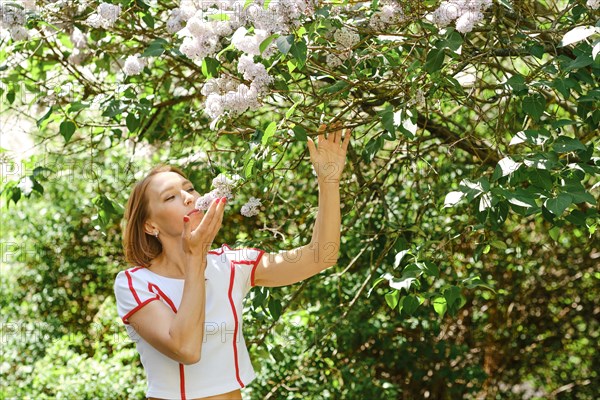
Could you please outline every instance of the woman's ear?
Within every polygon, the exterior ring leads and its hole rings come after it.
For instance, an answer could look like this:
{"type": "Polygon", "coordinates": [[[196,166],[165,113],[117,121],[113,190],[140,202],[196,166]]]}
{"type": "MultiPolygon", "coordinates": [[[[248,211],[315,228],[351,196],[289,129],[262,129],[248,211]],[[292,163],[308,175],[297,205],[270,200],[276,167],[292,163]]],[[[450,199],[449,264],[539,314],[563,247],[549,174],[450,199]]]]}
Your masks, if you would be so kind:
{"type": "Polygon", "coordinates": [[[144,232],[150,235],[154,235],[157,230],[157,229],[151,221],[146,221],[144,224],[144,232]]]}

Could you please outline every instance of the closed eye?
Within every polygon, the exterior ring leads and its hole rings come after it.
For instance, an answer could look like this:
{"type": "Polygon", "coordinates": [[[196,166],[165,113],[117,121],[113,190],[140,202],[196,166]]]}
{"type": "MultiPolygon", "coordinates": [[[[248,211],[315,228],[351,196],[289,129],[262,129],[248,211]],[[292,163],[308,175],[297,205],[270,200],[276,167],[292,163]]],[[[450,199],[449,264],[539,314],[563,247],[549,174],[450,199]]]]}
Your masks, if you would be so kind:
{"type": "MultiPolygon", "coordinates": [[[[174,198],[174,196],[171,196],[167,198],[166,197],[165,201],[168,201],[174,198]]],[[[186,191],[191,192],[195,191],[195,188],[191,187],[193,188],[191,188],[186,191]]]]}

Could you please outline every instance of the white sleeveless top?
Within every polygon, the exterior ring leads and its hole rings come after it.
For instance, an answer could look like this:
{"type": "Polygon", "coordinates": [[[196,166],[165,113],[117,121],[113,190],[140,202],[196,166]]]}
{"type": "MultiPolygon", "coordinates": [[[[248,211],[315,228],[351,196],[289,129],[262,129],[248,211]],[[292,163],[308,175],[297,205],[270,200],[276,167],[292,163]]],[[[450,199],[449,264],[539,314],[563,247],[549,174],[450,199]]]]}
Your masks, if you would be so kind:
{"type": "Polygon", "coordinates": [[[232,249],[225,243],[221,248],[208,252],[205,275],[206,281],[206,296],[205,329],[201,352],[201,358],[198,363],[187,365],[182,364],[161,353],[140,337],[129,323],[129,317],[149,303],[156,300],[161,301],[176,313],[183,294],[184,280],[160,276],[143,267],[134,267],[118,273],[114,285],[118,313],[125,324],[129,336],[136,344],[147,378],[148,385],[146,396],[167,399],[191,399],[225,393],[244,387],[256,377],[253,369],[242,332],[242,318],[243,300],[254,283],[254,272],[265,251],[253,248],[232,249]]]}

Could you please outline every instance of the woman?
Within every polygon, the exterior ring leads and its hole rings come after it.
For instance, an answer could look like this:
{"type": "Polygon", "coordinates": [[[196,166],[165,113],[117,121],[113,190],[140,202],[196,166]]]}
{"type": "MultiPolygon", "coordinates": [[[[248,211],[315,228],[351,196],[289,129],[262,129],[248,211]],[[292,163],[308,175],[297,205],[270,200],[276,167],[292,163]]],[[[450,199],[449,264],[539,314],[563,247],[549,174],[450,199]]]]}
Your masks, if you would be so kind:
{"type": "Polygon", "coordinates": [[[241,399],[241,389],[255,378],[242,332],[242,302],[251,287],[256,285],[273,287],[293,284],[313,276],[336,263],[340,244],[341,217],[340,213],[339,182],[345,162],[347,147],[350,141],[350,130],[346,129],[343,140],[339,122],[325,139],[325,125],[320,125],[317,145],[308,139],[310,158],[317,175],[319,192],[318,211],[311,241],[307,245],[288,251],[265,254],[262,250],[251,248],[232,249],[226,244],[216,250],[209,250],[220,228],[227,198],[215,199],[205,213],[193,209],[199,194],[178,168],[166,166],[156,167],[134,187],[127,206],[124,248],[127,261],[135,266],[117,274],[114,286],[118,312],[137,347],[148,381],[147,397],[153,399],[241,399]]]}

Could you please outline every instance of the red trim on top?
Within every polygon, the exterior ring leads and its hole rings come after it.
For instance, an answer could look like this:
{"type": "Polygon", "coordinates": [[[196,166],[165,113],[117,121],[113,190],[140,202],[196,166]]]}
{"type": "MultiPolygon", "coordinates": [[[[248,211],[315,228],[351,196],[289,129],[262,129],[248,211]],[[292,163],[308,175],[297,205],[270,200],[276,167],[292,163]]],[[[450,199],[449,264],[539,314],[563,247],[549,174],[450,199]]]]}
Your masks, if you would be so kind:
{"type": "Polygon", "coordinates": [[[185,380],[184,365],[181,363],[179,363],[180,384],[180,388],[181,400],[186,400],[185,387],[185,380]]]}
{"type": "MultiPolygon", "coordinates": [[[[129,270],[126,270],[125,272],[128,282],[129,288],[138,306],[142,303],[141,302],[133,286],[132,278],[129,270]]],[[[132,271],[130,272],[134,272],[136,271],[132,271]]]]}
{"type": "Polygon", "coordinates": [[[163,298],[171,308],[174,313],[177,313],[177,310],[173,302],[156,284],[148,282],[148,290],[153,293],[157,294],[157,298],[159,296],[163,298]],[[158,293],[154,291],[155,288],[158,292],[158,293]]]}
{"type": "Polygon", "coordinates": [[[156,297],[147,299],[147,300],[137,306],[128,313],[127,314],[123,316],[122,320],[124,323],[129,325],[129,317],[149,303],[156,300],[159,300],[158,294],[156,297]]]}
{"type": "Polygon", "coordinates": [[[232,296],[232,292],[234,284],[235,276],[235,263],[231,261],[230,267],[231,271],[230,276],[230,281],[228,293],[228,296],[230,304],[234,319],[234,326],[233,347],[235,368],[236,378],[241,388],[245,387],[245,386],[240,377],[239,372],[239,367],[237,349],[237,343],[238,321],[237,314],[232,296]]]}

